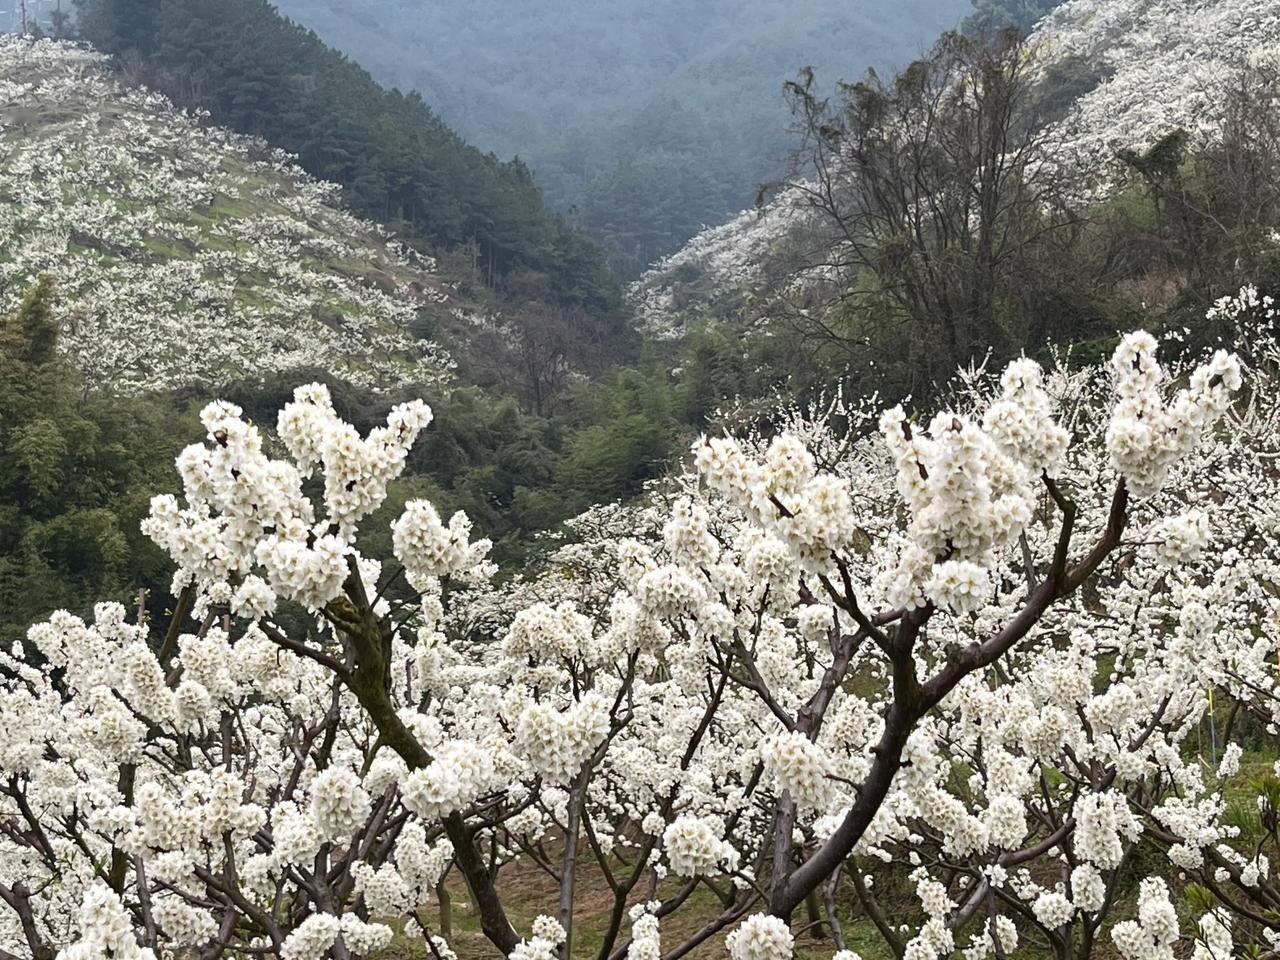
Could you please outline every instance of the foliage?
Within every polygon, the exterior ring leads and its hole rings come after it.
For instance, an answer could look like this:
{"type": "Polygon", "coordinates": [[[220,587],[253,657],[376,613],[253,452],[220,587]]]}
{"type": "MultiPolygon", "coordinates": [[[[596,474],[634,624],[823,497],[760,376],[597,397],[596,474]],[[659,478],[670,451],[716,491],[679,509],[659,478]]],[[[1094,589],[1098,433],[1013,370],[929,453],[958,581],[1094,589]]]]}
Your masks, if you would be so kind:
{"type": "Polygon", "coordinates": [[[805,138],[800,167],[811,176],[789,181],[781,188],[806,221],[808,235],[776,285],[775,303],[804,334],[845,353],[851,363],[871,361],[883,376],[876,385],[893,396],[922,392],[945,379],[948,368],[974,361],[990,349],[998,362],[1047,337],[1066,342],[1090,334],[1088,310],[1078,320],[1058,310],[1051,329],[1025,329],[1044,313],[1034,298],[1064,302],[1074,295],[1089,296],[1089,275],[1075,276],[1061,261],[1079,235],[1080,212],[1069,205],[1069,194],[1047,162],[1053,148],[1042,120],[1031,47],[1010,30],[993,36],[945,35],[929,54],[889,82],[873,73],[857,84],[842,85],[836,100],[818,98],[810,73],[789,88],[805,138]]]}
{"type": "Polygon", "coordinates": [[[673,243],[682,243],[706,226],[722,218],[726,208],[716,186],[704,168],[690,159],[660,160],[646,158],[626,162],[593,178],[584,188],[579,203],[578,218],[583,227],[611,251],[624,275],[637,276],[650,264],[671,251],[673,243]]]}
{"type": "Polygon", "coordinates": [[[25,634],[24,621],[45,616],[59,607],[87,615],[95,601],[105,598],[129,602],[139,587],[167,588],[163,556],[140,535],[139,526],[154,490],[174,481],[171,460],[192,423],[168,405],[106,396],[85,396],[80,378],[55,354],[54,283],[46,277],[28,291],[17,310],[4,317],[0,337],[0,547],[0,645],[8,646],[25,634]]]}

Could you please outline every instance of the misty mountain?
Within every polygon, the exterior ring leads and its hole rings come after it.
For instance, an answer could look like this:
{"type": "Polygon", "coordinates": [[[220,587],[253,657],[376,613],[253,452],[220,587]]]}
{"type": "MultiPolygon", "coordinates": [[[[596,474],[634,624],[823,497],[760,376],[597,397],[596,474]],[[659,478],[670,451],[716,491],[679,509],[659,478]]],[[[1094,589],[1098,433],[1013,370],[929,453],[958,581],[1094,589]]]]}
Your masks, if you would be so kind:
{"type": "Polygon", "coordinates": [[[857,80],[870,66],[884,71],[909,61],[972,10],[968,0],[808,0],[787,4],[750,0],[708,0],[700,3],[561,0],[516,5],[497,0],[427,4],[410,0],[275,0],[280,11],[314,30],[386,83],[417,91],[466,139],[501,156],[519,155],[529,163],[551,206],[570,213],[588,230],[610,245],[623,267],[633,270],[670,251],[704,224],[717,222],[751,202],[757,184],[781,173],[792,144],[782,86],[804,66],[812,66],[826,89],[838,79],[857,80]]]}

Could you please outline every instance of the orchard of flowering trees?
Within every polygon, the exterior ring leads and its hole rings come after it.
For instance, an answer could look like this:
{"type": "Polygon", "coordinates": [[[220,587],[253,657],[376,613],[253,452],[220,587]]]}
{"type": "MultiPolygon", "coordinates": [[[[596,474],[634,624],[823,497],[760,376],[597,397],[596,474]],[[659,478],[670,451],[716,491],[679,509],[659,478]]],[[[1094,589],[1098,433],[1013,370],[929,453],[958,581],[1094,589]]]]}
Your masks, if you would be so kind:
{"type": "MultiPolygon", "coordinates": [[[[570,542],[521,575],[498,570],[472,521],[425,500],[420,464],[433,414],[421,400],[394,404],[374,429],[337,389],[305,384],[264,424],[255,392],[203,406],[203,438],[176,457],[177,490],[156,489],[140,534],[172,565],[172,587],[46,617],[0,655],[0,960],[380,957],[660,960],[728,953],[732,960],[1028,957],[1221,960],[1280,954],[1280,551],[1280,361],[1274,301],[1251,285],[1204,307],[1254,272],[1273,286],[1280,72],[1254,39],[1275,37],[1280,23],[1264,0],[1224,0],[1181,18],[1179,2],[1068,3],[1028,42],[948,39],[899,81],[850,87],[837,114],[798,86],[822,164],[762,212],[705,234],[633,291],[650,333],[681,335],[678,306],[701,297],[762,327],[754,344],[708,342],[701,370],[803,374],[754,350],[785,322],[861,351],[864,333],[890,336],[845,382],[874,383],[878,355],[929,396],[918,403],[753,401],[742,428],[708,429],[674,472],[634,503],[599,505],[572,521],[570,542]],[[1047,74],[1103,57],[1105,74],[1044,127],[1047,74]],[[1018,355],[1040,339],[1085,339],[1078,355],[1018,355]],[[464,896],[484,946],[450,922],[450,899],[464,896]],[[1147,307],[1145,281],[1162,270],[1178,297],[1147,307]],[[1113,317],[1140,317],[1165,334],[1114,336],[1113,317]],[[990,343],[1003,368],[948,369],[990,343]],[[1184,71],[1163,69],[1199,45],[1210,52],[1184,71]]],[[[12,303],[38,273],[53,271],[63,308],[53,329],[48,280],[3,327],[6,391],[22,409],[0,423],[12,502],[0,503],[0,540],[42,569],[39,498],[68,530],[160,475],[112,453],[131,431],[108,420],[106,390],[195,389],[312,366],[368,388],[443,383],[451,363],[432,343],[413,339],[419,304],[449,300],[442,286],[403,300],[364,269],[419,273],[376,229],[330,207],[331,194],[261,144],[206,128],[156,95],[121,88],[98,55],[65,44],[0,40],[0,194],[0,300],[12,303]],[[78,362],[95,411],[49,363],[56,344],[78,362]]],[[[639,429],[563,442],[590,491],[592,469],[639,429]]],[[[543,436],[495,457],[507,473],[538,472],[543,436]]],[[[0,563],[0,596],[21,583],[0,563]]],[[[554,343],[549,375],[570,377],[554,343]]],[[[512,267],[506,299],[522,302],[512,267]]]]}
{"type": "Polygon", "coordinates": [[[1089,0],[1066,0],[1039,23],[1030,43],[1042,56],[1041,70],[1076,59],[1098,71],[1098,81],[1082,93],[1054,131],[1054,160],[1096,187],[1105,185],[1118,151],[1127,148],[1146,149],[1174,130],[1182,129],[1195,141],[1221,139],[1224,127],[1229,125],[1227,91],[1239,85],[1239,69],[1246,65],[1275,72],[1280,13],[1268,0],[1231,0],[1189,5],[1178,0],[1126,0],[1100,5],[1089,0]]]}
{"type": "Polygon", "coordinates": [[[544,575],[499,585],[467,518],[412,499],[390,529],[391,555],[366,555],[364,521],[382,502],[432,413],[420,402],[400,404],[366,437],[339,419],[323,386],[300,386],[267,436],[227,402],[203,410],[206,437],[178,457],[182,491],[156,495],[143,529],[173,560],[172,602],[142,595],[134,607],[101,603],[90,622],[59,612],[0,659],[0,958],[280,957],[289,960],[375,956],[402,930],[439,960],[455,956],[431,909],[447,876],[461,876],[488,942],[505,957],[676,960],[707,943],[739,960],[787,960],[810,913],[839,960],[852,960],[840,921],[857,912],[897,958],[1117,955],[1222,960],[1242,946],[1280,947],[1280,887],[1273,878],[1280,780],[1259,784],[1256,834],[1245,839],[1222,790],[1240,763],[1244,730],[1272,741],[1280,703],[1278,351],[1258,330],[1275,318],[1271,301],[1249,288],[1214,308],[1241,332],[1234,350],[1166,366],[1153,336],[1130,333],[1102,368],[1046,369],[1020,358],[997,376],[966,374],[934,413],[844,403],[780,414],[781,432],[700,438],[687,468],[640,505],[593,510],[544,575]],[[512,921],[506,877],[522,862],[553,877],[558,890],[528,929],[512,921]],[[1239,717],[1212,765],[1196,741],[1214,694],[1239,717]],[[606,896],[606,919],[587,952],[574,926],[575,903],[606,896]],[[676,921],[710,894],[717,906],[693,924],[676,921]],[[880,892],[886,870],[896,875],[898,895],[880,892]]]}

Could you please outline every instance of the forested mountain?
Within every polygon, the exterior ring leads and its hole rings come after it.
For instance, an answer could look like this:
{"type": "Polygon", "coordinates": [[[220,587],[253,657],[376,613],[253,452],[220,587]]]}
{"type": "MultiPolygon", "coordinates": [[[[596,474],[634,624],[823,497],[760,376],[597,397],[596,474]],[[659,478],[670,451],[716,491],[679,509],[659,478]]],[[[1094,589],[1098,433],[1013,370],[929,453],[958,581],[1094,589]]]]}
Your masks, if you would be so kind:
{"type": "Polygon", "coordinates": [[[502,161],[467,144],[445,124],[421,96],[383,89],[360,66],[279,15],[266,0],[76,0],[78,34],[101,50],[119,56],[137,78],[164,92],[181,107],[210,111],[214,121],[248,135],[265,137],[272,145],[297,156],[299,164],[313,176],[342,185],[346,204],[359,215],[388,224],[406,236],[444,249],[474,245],[474,260],[487,282],[495,284],[521,268],[546,274],[558,303],[580,306],[601,317],[617,306],[617,285],[598,250],[559,218],[546,211],[526,165],[516,160],[502,161]]]}
{"type": "Polygon", "coordinates": [[[703,227],[747,205],[759,183],[779,176],[793,147],[781,85],[811,64],[829,90],[840,79],[854,79],[871,65],[881,70],[903,66],[970,11],[968,0],[804,0],[796,3],[732,0],[631,2],[627,0],[561,0],[522,4],[491,0],[469,3],[421,3],[414,0],[276,0],[281,11],[320,33],[379,78],[407,90],[416,90],[466,138],[505,157],[521,156],[553,208],[565,211],[610,247],[628,270],[638,270],[703,227]]]}

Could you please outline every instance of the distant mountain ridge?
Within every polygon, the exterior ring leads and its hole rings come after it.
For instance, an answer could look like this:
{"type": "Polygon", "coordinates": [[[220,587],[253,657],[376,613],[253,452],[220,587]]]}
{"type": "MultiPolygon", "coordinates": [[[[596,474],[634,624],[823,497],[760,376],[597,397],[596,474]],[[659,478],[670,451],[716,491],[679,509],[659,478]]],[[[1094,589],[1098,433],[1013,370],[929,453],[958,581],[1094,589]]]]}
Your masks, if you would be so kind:
{"type": "Polygon", "coordinates": [[[383,81],[420,92],[449,124],[481,147],[526,160],[552,207],[567,212],[613,251],[626,268],[637,270],[696,231],[748,203],[759,183],[780,176],[793,143],[781,86],[807,64],[815,68],[824,87],[860,77],[869,65],[881,70],[901,67],[971,11],[969,0],[813,0],[784,4],[761,0],[655,0],[651,2],[560,0],[524,4],[498,0],[427,4],[406,0],[273,0],[282,13],[315,30],[383,81]]]}

